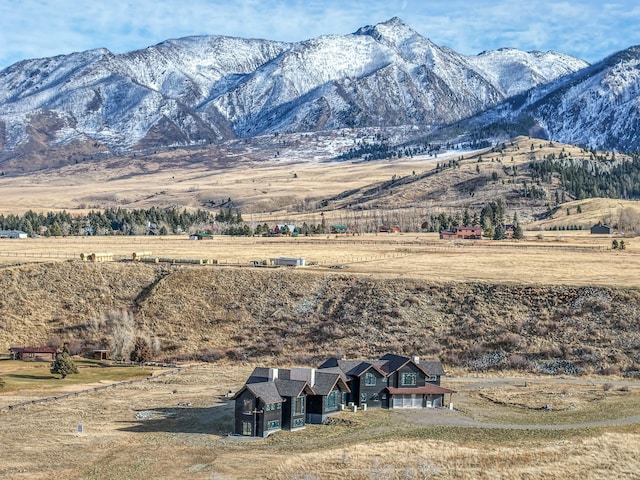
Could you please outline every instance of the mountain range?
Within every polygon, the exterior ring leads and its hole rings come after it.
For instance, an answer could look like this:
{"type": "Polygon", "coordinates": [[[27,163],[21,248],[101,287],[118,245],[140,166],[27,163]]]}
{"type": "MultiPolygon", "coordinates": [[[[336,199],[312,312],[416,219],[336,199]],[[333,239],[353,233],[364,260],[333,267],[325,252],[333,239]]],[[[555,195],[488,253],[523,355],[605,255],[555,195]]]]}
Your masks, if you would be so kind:
{"type": "Polygon", "coordinates": [[[30,170],[64,162],[78,154],[114,156],[125,153],[177,146],[203,145],[262,135],[364,127],[414,126],[428,134],[455,125],[459,131],[529,133],[564,142],[623,150],[638,149],[639,136],[640,46],[619,52],[592,66],[570,54],[502,49],[468,57],[432,42],[395,17],[387,22],[361,28],[348,36],[324,36],[296,43],[214,36],[200,36],[169,40],[141,50],[119,55],[101,49],[48,58],[21,61],[0,72],[0,164],[30,170]]]}

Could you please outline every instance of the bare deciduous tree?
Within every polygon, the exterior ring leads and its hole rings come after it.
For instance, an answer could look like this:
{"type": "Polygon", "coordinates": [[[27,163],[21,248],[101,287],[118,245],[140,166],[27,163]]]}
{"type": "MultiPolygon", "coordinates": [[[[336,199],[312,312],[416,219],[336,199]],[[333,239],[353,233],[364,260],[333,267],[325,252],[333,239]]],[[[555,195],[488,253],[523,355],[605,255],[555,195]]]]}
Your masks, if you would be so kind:
{"type": "Polygon", "coordinates": [[[618,226],[619,230],[627,233],[636,232],[640,229],[640,213],[635,209],[631,207],[627,207],[622,210],[619,217],[618,226]]]}
{"type": "Polygon", "coordinates": [[[112,359],[120,360],[128,360],[135,338],[135,328],[133,316],[125,309],[107,312],[105,322],[110,333],[110,346],[112,359]]]}

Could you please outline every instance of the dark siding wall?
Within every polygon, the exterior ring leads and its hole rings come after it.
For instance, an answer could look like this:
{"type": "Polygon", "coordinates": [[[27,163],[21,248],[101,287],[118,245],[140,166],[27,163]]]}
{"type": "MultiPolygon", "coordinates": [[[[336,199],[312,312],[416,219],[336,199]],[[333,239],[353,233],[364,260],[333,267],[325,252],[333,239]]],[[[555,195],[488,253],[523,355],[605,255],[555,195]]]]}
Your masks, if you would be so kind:
{"type": "Polygon", "coordinates": [[[282,421],[281,428],[284,430],[291,430],[291,422],[293,414],[293,402],[291,397],[283,397],[287,400],[282,404],[282,421]]]}
{"type": "Polygon", "coordinates": [[[421,387],[425,385],[425,375],[421,370],[411,363],[404,366],[395,373],[393,381],[394,381],[393,387],[400,388],[404,388],[421,387]],[[402,385],[402,373],[412,373],[416,374],[416,385],[402,385]]]}
{"type": "Polygon", "coordinates": [[[235,418],[234,433],[241,435],[243,434],[243,422],[250,422],[252,426],[252,433],[255,437],[255,432],[253,431],[254,425],[254,421],[253,414],[245,414],[245,400],[251,402],[251,410],[254,410],[256,406],[255,398],[249,391],[245,391],[242,395],[235,400],[235,418]]]}
{"type": "Polygon", "coordinates": [[[307,408],[307,399],[306,395],[299,397],[286,397],[286,401],[282,405],[282,430],[290,430],[304,427],[307,408]],[[296,413],[295,408],[296,402],[301,400],[303,401],[304,408],[302,413],[296,413]]]}
{"type": "Polygon", "coordinates": [[[359,382],[357,382],[358,390],[358,395],[356,404],[361,407],[363,403],[367,403],[367,407],[378,408],[382,406],[382,396],[383,398],[385,388],[387,387],[386,378],[378,372],[374,370],[370,370],[359,377],[359,382]],[[367,381],[367,373],[371,373],[376,379],[375,385],[366,385],[367,381]]]}
{"type": "Polygon", "coordinates": [[[267,410],[266,405],[262,402],[260,402],[259,408],[265,412],[257,417],[262,421],[257,422],[261,425],[258,428],[258,435],[263,437],[267,435],[272,431],[276,431],[282,428],[282,409],[267,410]],[[278,421],[279,425],[277,428],[271,429],[268,428],[269,423],[274,421],[278,421]]]}
{"type": "Polygon", "coordinates": [[[320,395],[311,395],[307,397],[307,412],[310,413],[320,414],[324,414],[324,397],[320,395]]]}
{"type": "Polygon", "coordinates": [[[291,398],[291,410],[290,408],[291,416],[289,429],[293,429],[302,428],[306,422],[305,421],[307,409],[307,398],[305,394],[303,396],[295,398],[291,398]],[[301,401],[303,406],[302,413],[296,413],[294,409],[294,405],[296,400],[301,401]]]}

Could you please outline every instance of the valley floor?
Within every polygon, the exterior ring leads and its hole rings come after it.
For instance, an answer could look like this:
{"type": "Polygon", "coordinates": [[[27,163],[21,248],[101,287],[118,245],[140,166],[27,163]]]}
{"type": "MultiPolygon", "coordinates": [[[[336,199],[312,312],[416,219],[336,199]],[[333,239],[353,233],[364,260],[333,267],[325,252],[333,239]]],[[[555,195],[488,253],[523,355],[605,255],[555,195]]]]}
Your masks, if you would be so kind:
{"type": "MultiPolygon", "coordinates": [[[[240,237],[214,236],[212,240],[192,241],[186,235],[161,237],[139,236],[43,238],[0,241],[0,267],[26,263],[74,260],[79,261],[81,253],[111,252],[116,260],[131,260],[133,252],[150,252],[152,256],[173,258],[214,259],[221,265],[248,266],[250,262],[277,257],[301,257],[306,260],[308,272],[326,271],[391,277],[422,278],[441,282],[463,281],[558,285],[586,285],[640,287],[640,243],[626,238],[627,250],[611,250],[612,236],[590,235],[586,232],[528,232],[525,240],[516,242],[502,241],[440,241],[437,234],[368,234],[353,236],[326,235],[309,237],[240,237]]],[[[219,268],[214,266],[205,266],[201,268],[219,268]]]]}
{"type": "MultiPolygon", "coordinates": [[[[96,479],[128,478],[133,479],[160,478],[227,479],[256,478],[288,479],[449,478],[515,478],[584,479],[608,477],[634,479],[640,466],[640,382],[628,382],[604,377],[550,378],[500,377],[463,377],[464,372],[446,378],[444,384],[457,390],[453,399],[456,410],[369,411],[337,414],[328,425],[310,425],[301,432],[279,432],[266,439],[250,440],[226,435],[232,428],[233,408],[224,395],[240,386],[254,365],[218,364],[198,364],[172,375],[154,376],[147,381],[0,413],[0,427],[2,431],[0,474],[6,479],[37,479],[46,477],[96,479]],[[551,411],[540,408],[553,403],[551,411]]],[[[37,397],[37,390],[22,392],[27,396],[37,397]]],[[[8,400],[0,394],[0,407],[8,400]]]]}

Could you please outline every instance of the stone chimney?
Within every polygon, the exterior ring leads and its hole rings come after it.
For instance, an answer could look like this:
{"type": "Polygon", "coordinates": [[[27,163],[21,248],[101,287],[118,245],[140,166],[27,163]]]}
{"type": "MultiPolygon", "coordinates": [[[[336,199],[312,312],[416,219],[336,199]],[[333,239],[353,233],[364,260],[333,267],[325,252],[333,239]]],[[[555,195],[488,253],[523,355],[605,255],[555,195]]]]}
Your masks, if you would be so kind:
{"type": "Polygon", "coordinates": [[[418,365],[420,361],[420,357],[415,355],[411,357],[412,361],[417,365],[418,365]]]}

